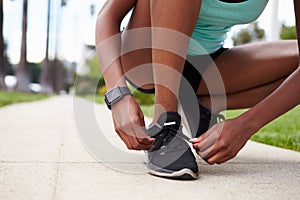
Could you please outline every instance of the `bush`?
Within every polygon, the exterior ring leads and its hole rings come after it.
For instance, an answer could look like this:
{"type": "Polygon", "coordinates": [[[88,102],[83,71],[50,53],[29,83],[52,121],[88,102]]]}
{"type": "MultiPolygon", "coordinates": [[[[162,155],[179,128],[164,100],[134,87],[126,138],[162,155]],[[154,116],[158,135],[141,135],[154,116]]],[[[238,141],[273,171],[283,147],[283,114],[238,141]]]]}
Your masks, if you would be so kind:
{"type": "Polygon", "coordinates": [[[287,26],[284,24],[282,24],[280,35],[280,38],[284,40],[295,39],[297,39],[296,27],[294,26],[287,26]]]}
{"type": "Polygon", "coordinates": [[[137,101],[139,105],[153,105],[154,103],[155,95],[153,94],[149,94],[143,93],[137,90],[134,90],[133,95],[136,100],[137,101]]]}
{"type": "MultiPolygon", "coordinates": [[[[85,95],[98,93],[96,94],[104,95],[106,91],[106,88],[104,78],[102,75],[100,66],[96,55],[97,54],[93,55],[85,61],[85,63],[88,69],[87,73],[84,75],[77,75],[76,87],[75,90],[76,94],[85,95]],[[97,85],[97,88],[95,88],[95,85],[97,85]]],[[[153,105],[154,103],[154,94],[146,94],[134,89],[134,88],[130,86],[131,91],[134,91],[133,94],[134,97],[140,105],[153,105]]]]}
{"type": "Polygon", "coordinates": [[[259,27],[257,22],[253,22],[246,28],[242,29],[236,34],[232,37],[232,38],[234,45],[235,46],[244,44],[249,43],[254,41],[258,41],[263,40],[265,36],[265,30],[259,27]]]}
{"type": "Polygon", "coordinates": [[[96,54],[92,54],[90,57],[85,60],[84,64],[87,68],[87,72],[86,73],[82,75],[76,74],[75,76],[74,82],[76,79],[76,86],[75,90],[76,94],[84,95],[91,94],[104,94],[106,91],[105,83],[104,78],[102,75],[98,60],[96,54]]]}

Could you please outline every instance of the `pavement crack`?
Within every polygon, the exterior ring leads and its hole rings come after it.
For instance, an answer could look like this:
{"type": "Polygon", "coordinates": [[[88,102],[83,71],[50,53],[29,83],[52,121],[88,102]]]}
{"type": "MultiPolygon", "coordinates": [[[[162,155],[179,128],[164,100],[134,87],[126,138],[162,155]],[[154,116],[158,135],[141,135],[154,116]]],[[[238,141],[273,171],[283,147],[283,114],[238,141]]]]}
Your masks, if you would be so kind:
{"type": "MultiPolygon", "coordinates": [[[[54,183],[53,194],[51,199],[55,200],[57,195],[57,191],[59,182],[59,178],[61,173],[61,163],[59,162],[57,165],[56,169],[56,173],[54,179],[54,183]]],[[[67,127],[66,124],[63,124],[62,128],[59,130],[63,130],[61,132],[60,142],[61,142],[58,154],[59,154],[59,161],[61,161],[63,160],[64,141],[66,128],[67,127]]]]}

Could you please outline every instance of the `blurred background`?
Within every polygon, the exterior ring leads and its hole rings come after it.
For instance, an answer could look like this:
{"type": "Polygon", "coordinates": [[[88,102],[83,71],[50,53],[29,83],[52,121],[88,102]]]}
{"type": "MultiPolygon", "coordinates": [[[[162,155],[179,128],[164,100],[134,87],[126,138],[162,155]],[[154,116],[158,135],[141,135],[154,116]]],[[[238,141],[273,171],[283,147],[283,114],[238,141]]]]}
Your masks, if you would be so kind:
{"type": "MultiPolygon", "coordinates": [[[[105,2],[105,0],[1,0],[0,19],[0,86],[1,90],[18,91],[29,93],[66,94],[72,92],[88,94],[95,91],[89,91],[89,82],[99,81],[100,71],[95,53],[94,31],[97,14],[105,2]],[[79,75],[81,79],[80,84],[76,87],[76,91],[72,90],[74,80],[79,75]],[[79,68],[84,69],[79,72],[79,68]]],[[[264,40],[293,39],[296,37],[294,23],[293,0],[278,1],[280,0],[271,0],[269,4],[264,12],[258,20],[250,25],[236,26],[232,30],[228,35],[226,42],[226,47],[252,42],[264,40]]],[[[97,93],[101,93],[105,92],[105,88],[103,78],[101,78],[98,84],[97,93]]],[[[125,26],[129,18],[130,13],[124,20],[120,28],[121,29],[125,26]]]]}
{"type": "MultiPolygon", "coordinates": [[[[104,82],[95,52],[95,26],[98,12],[107,0],[0,0],[0,107],[14,103],[35,100],[53,96],[73,94],[103,104],[103,95],[106,91],[104,82]]],[[[246,25],[234,26],[228,36],[224,46],[228,47],[253,42],[287,39],[296,39],[295,21],[293,5],[293,0],[270,0],[268,6],[256,22],[246,25]]],[[[300,151],[300,105],[266,126],[253,136],[252,140],[286,148],[300,151]]],[[[154,96],[138,92],[133,90],[133,94],[140,105],[145,116],[151,117],[153,113],[154,96]]],[[[246,110],[237,111],[226,111],[226,118],[235,117],[246,110]]],[[[130,17],[130,12],[121,23],[120,31],[125,27],[130,17]]]]}
{"type": "MultiPolygon", "coordinates": [[[[90,60],[95,58],[91,55],[94,51],[94,29],[97,13],[105,1],[71,0],[1,0],[0,25],[1,25],[0,52],[1,59],[0,66],[0,86],[2,90],[13,90],[30,93],[49,93],[64,94],[69,92],[76,76],[76,70],[79,65],[84,65],[86,58],[90,55],[90,60]]],[[[87,75],[91,74],[87,68],[87,75]]]]}

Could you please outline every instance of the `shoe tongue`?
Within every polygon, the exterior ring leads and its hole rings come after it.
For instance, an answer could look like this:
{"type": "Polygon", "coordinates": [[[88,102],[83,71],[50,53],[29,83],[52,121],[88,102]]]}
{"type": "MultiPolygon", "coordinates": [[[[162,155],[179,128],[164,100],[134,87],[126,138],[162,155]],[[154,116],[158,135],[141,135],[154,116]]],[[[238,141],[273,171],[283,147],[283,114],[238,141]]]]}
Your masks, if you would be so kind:
{"type": "Polygon", "coordinates": [[[160,126],[164,127],[165,126],[171,126],[175,125],[179,127],[181,123],[181,116],[176,112],[168,112],[161,114],[157,122],[160,126]]]}

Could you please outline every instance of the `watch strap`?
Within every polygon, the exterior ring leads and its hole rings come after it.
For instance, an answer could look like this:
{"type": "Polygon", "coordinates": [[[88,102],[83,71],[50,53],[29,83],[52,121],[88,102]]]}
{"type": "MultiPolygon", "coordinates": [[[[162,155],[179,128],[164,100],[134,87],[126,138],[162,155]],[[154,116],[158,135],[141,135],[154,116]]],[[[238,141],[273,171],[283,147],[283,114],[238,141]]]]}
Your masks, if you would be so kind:
{"type": "Polygon", "coordinates": [[[129,88],[127,87],[119,87],[119,88],[121,92],[122,96],[131,95],[132,95],[132,94],[129,88]]]}

